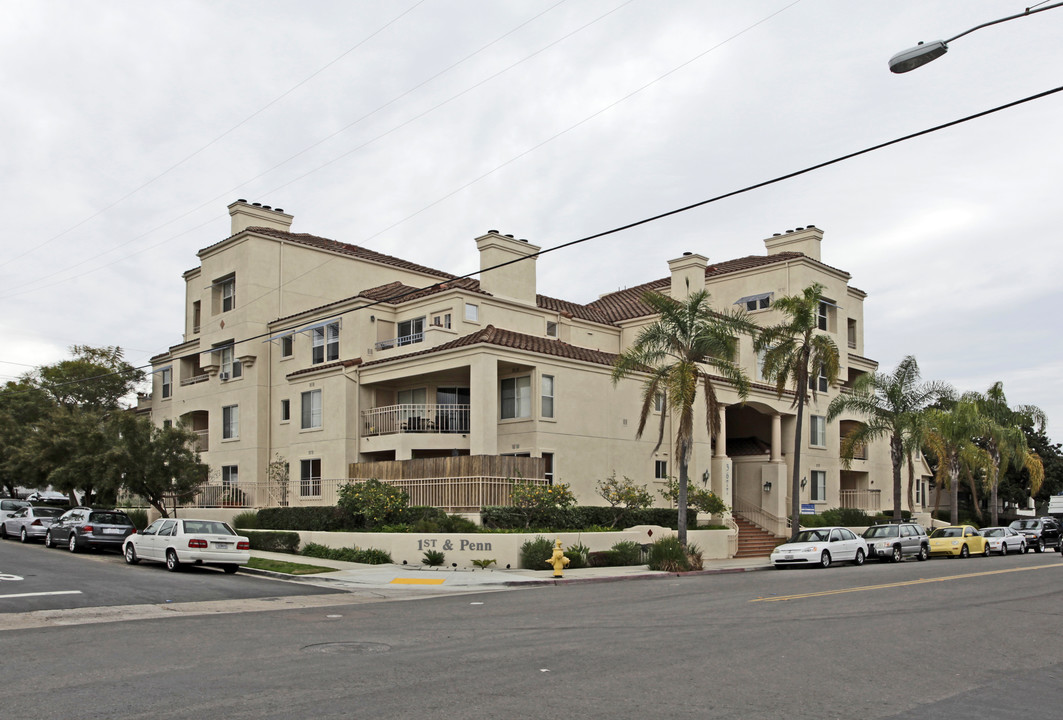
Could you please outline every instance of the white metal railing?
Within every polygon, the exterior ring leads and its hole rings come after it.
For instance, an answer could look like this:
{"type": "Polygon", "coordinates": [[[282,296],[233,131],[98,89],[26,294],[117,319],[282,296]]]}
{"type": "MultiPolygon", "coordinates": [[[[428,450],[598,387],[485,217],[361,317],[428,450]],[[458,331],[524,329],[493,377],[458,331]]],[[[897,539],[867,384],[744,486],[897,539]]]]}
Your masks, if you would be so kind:
{"type": "Polygon", "coordinates": [[[470,426],[470,406],[466,404],[403,404],[372,408],[362,412],[362,436],[386,435],[400,433],[468,433],[470,426]]]}
{"type": "Polygon", "coordinates": [[[209,381],[209,375],[204,373],[187,378],[181,379],[179,384],[182,386],[187,386],[203,382],[209,381]]]}
{"type": "Polygon", "coordinates": [[[844,489],[839,491],[840,501],[840,507],[850,509],[857,509],[867,511],[877,511],[881,509],[881,490],[861,489],[863,490],[846,490],[844,489]]]}
{"type": "Polygon", "coordinates": [[[756,502],[736,496],[733,505],[733,510],[758,527],[776,536],[785,537],[789,535],[789,518],[780,518],[764,510],[756,502]]]}
{"type": "Polygon", "coordinates": [[[725,523],[731,531],[730,535],[728,537],[728,555],[730,558],[734,558],[738,551],[738,541],[739,529],[737,524],[731,515],[726,515],[724,519],[725,523]]]}
{"type": "Polygon", "coordinates": [[[424,332],[420,332],[379,341],[375,343],[374,350],[385,350],[400,346],[408,345],[422,342],[424,338],[424,332]]]}

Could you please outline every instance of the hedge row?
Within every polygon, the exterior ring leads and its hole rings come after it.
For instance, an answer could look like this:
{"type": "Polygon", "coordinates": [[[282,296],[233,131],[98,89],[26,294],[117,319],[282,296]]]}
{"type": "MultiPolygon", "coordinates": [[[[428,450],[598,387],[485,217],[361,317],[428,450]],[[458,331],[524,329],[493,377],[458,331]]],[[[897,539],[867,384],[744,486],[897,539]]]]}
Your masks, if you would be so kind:
{"type": "Polygon", "coordinates": [[[240,532],[248,538],[251,549],[260,551],[275,552],[297,553],[300,545],[300,537],[297,532],[275,531],[245,531],[240,532]]]}
{"type": "MultiPolygon", "coordinates": [[[[265,508],[258,511],[258,524],[262,529],[349,532],[363,531],[367,529],[365,519],[337,506],[314,506],[312,507],[283,507],[265,508]]],[[[445,522],[448,517],[445,512],[437,508],[428,506],[413,506],[406,508],[388,522],[392,525],[415,524],[421,522],[445,522]]]]}
{"type": "MultiPolygon", "coordinates": [[[[531,512],[511,506],[492,506],[481,509],[481,520],[484,528],[513,530],[529,528],[545,528],[574,531],[612,527],[619,529],[636,525],[653,525],[678,529],[678,514],[676,509],[654,508],[624,511],[618,516],[618,511],[612,507],[592,506],[580,506],[568,508],[558,508],[535,512],[531,512]]],[[[697,510],[687,509],[687,527],[697,527],[697,510]]]]}

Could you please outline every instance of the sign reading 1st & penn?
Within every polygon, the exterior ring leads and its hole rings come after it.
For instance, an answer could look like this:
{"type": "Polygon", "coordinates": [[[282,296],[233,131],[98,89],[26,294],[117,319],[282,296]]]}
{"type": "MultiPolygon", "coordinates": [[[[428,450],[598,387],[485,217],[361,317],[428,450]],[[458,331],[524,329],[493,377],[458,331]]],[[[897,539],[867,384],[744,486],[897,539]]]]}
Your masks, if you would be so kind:
{"type": "Polygon", "coordinates": [[[443,540],[431,539],[421,539],[417,541],[418,545],[418,551],[431,550],[454,551],[492,551],[492,546],[491,542],[476,541],[460,538],[448,539],[443,540]]]}

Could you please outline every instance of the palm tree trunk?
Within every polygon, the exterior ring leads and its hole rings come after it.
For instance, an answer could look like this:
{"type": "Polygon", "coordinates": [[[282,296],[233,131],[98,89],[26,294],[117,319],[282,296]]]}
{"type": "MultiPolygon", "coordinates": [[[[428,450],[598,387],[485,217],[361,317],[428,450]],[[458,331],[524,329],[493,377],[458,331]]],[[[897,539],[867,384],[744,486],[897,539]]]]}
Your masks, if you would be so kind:
{"type": "Polygon", "coordinates": [[[972,503],[975,515],[980,522],[982,519],[982,514],[979,501],[973,472],[972,473],[969,469],[966,474],[969,487],[970,487],[972,498],[972,503]]]}
{"type": "Polygon", "coordinates": [[[687,545],[687,508],[688,486],[688,463],[689,447],[685,439],[679,442],[678,450],[679,458],[679,482],[678,486],[677,511],[678,539],[681,546],[685,551],[687,545]]]}
{"type": "Polygon", "coordinates": [[[908,479],[907,494],[908,504],[910,513],[914,513],[914,498],[913,494],[914,474],[914,465],[911,452],[907,456],[908,479]]]}
{"type": "Polygon", "coordinates": [[[903,449],[902,440],[899,435],[895,434],[890,437],[890,449],[893,478],[893,520],[898,522],[902,520],[902,498],[901,467],[903,463],[903,449]]]}
{"type": "Polygon", "coordinates": [[[991,524],[994,526],[998,525],[998,481],[991,484],[991,516],[992,520],[991,524]]]}
{"type": "Polygon", "coordinates": [[[959,478],[959,459],[953,455],[948,461],[949,465],[950,497],[951,506],[950,511],[950,523],[954,525],[959,524],[958,500],[959,478]]]}
{"type": "Polygon", "coordinates": [[[802,435],[803,418],[807,384],[801,383],[798,394],[795,435],[794,454],[791,489],[791,541],[795,540],[797,535],[800,531],[800,483],[802,435]]]}

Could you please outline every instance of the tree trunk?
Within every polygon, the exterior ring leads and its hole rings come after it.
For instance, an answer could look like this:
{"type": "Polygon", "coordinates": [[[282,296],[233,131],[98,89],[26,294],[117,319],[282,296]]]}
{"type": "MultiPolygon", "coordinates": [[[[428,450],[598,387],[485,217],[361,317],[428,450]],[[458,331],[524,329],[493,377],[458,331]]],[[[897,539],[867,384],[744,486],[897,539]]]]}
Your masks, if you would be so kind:
{"type": "Polygon", "coordinates": [[[998,526],[998,481],[991,484],[991,512],[992,526],[998,526]]]}
{"type": "Polygon", "coordinates": [[[793,468],[792,474],[791,493],[791,541],[795,540],[797,535],[800,531],[800,483],[802,435],[803,418],[805,401],[807,390],[807,383],[802,383],[798,390],[798,396],[796,420],[793,468]]]}
{"type": "Polygon", "coordinates": [[[948,463],[948,467],[950,486],[950,500],[951,504],[950,513],[950,524],[955,525],[959,524],[958,501],[959,475],[959,459],[954,456],[949,458],[948,463]]]}
{"type": "Polygon", "coordinates": [[[679,477],[677,507],[678,540],[685,552],[687,545],[687,510],[689,446],[685,438],[679,441],[679,477]]]}
{"type": "MultiPolygon", "coordinates": [[[[907,494],[908,504],[910,513],[914,513],[914,498],[913,494],[914,474],[914,463],[910,452],[907,456],[908,479],[907,494]]],[[[925,505],[925,497],[923,501],[925,505]]]]}
{"type": "Polygon", "coordinates": [[[892,467],[893,481],[893,520],[897,522],[902,521],[902,496],[901,469],[904,458],[902,440],[899,435],[893,434],[890,439],[890,451],[892,467]]]}
{"type": "Polygon", "coordinates": [[[982,514],[980,508],[980,503],[978,498],[975,480],[972,472],[969,469],[966,474],[968,484],[970,488],[972,497],[972,504],[976,518],[980,521],[982,520],[982,514]]]}

